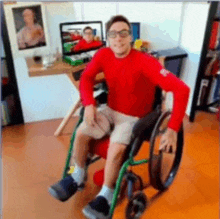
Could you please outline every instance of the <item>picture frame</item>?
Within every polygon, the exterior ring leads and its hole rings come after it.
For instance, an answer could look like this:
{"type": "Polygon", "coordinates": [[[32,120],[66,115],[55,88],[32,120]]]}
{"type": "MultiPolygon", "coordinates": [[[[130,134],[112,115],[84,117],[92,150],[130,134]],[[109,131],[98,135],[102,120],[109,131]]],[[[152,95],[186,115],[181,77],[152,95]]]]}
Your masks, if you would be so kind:
{"type": "Polygon", "coordinates": [[[18,2],[14,4],[8,4],[4,5],[5,15],[9,37],[11,45],[12,52],[15,57],[30,57],[36,55],[42,55],[46,53],[50,50],[50,44],[47,25],[46,21],[45,6],[40,2],[31,3],[25,2],[18,2]]]}

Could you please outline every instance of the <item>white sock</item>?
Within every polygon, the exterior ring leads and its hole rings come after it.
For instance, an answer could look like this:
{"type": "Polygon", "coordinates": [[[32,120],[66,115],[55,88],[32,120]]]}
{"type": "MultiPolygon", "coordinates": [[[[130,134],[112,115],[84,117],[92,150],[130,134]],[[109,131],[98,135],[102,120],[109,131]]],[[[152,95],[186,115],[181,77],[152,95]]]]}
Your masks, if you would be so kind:
{"type": "Polygon", "coordinates": [[[86,172],[85,174],[85,169],[80,167],[79,166],[75,164],[74,172],[70,175],[73,177],[73,178],[77,183],[79,186],[82,182],[83,184],[84,179],[86,172]]]}
{"type": "Polygon", "coordinates": [[[111,204],[113,197],[114,189],[112,189],[104,185],[103,186],[101,190],[97,196],[104,196],[107,200],[109,205],[111,205],[111,204]]]}

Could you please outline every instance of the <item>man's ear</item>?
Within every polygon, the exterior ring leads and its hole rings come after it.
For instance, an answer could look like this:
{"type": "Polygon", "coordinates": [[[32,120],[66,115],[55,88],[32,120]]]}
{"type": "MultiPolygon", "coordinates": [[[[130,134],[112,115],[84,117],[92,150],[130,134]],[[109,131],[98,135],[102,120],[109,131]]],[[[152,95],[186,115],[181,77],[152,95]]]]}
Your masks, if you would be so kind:
{"type": "Polygon", "coordinates": [[[130,44],[133,40],[133,36],[132,35],[128,36],[130,37],[130,44]]]}
{"type": "Polygon", "coordinates": [[[129,35],[129,42],[132,47],[132,41],[133,43],[132,39],[133,41],[133,36],[131,35],[129,35]]]}

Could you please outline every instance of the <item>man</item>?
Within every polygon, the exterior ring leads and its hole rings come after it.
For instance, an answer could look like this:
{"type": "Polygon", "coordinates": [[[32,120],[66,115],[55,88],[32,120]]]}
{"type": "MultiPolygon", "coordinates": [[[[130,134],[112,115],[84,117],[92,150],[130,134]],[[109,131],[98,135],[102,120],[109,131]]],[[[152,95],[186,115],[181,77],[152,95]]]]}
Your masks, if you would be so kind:
{"type": "Polygon", "coordinates": [[[25,25],[17,34],[17,40],[19,49],[23,49],[30,48],[38,46],[42,46],[46,45],[45,42],[45,38],[43,28],[37,23],[34,11],[30,9],[25,9],[22,14],[25,24],[25,25]]]}
{"type": "Polygon", "coordinates": [[[98,41],[94,40],[93,29],[90,27],[88,26],[83,29],[83,39],[79,41],[79,43],[75,45],[72,49],[72,50],[76,52],[82,50],[87,50],[92,48],[96,48],[97,47],[102,46],[102,42],[100,41],[98,41]]]}
{"type": "Polygon", "coordinates": [[[189,95],[189,87],[171,73],[164,69],[156,59],[131,48],[132,39],[129,21],[124,17],[119,15],[111,18],[107,25],[107,32],[110,48],[102,48],[96,53],[91,62],[87,67],[82,75],[80,83],[80,91],[82,102],[85,107],[84,120],[77,132],[74,147],[74,156],[76,163],[75,172],[70,176],[50,188],[51,195],[61,200],[63,192],[68,193],[66,199],[73,195],[80,187],[83,183],[86,176],[85,166],[88,150],[88,142],[92,139],[99,139],[110,132],[110,141],[105,168],[104,184],[100,192],[93,201],[88,204],[82,211],[88,218],[108,218],[109,211],[113,196],[114,186],[122,163],[125,150],[130,141],[133,125],[141,118],[152,111],[152,106],[154,99],[155,86],[158,85],[163,89],[167,91],[172,91],[174,95],[174,103],[173,112],[166,132],[163,136],[160,148],[168,152],[172,146],[175,153],[177,138],[177,133],[180,128],[185,112],[189,95]],[[102,71],[104,72],[109,91],[107,107],[97,112],[96,105],[93,95],[93,87],[96,74],[102,71]],[[71,188],[71,192],[67,192],[71,188]],[[110,129],[113,125],[113,130],[110,129]]]}

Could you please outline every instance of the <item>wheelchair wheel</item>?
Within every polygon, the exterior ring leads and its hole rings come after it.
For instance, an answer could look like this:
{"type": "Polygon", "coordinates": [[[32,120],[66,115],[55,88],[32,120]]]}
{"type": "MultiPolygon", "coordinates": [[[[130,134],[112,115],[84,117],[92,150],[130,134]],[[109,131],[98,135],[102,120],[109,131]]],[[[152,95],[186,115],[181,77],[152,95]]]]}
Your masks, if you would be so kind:
{"type": "Polygon", "coordinates": [[[161,135],[166,131],[167,127],[171,114],[170,112],[166,112],[161,115],[156,124],[153,130],[150,141],[150,149],[149,166],[149,170],[150,182],[153,187],[158,190],[163,191],[167,189],[172,183],[177,173],[180,163],[182,155],[183,147],[183,126],[182,124],[179,132],[178,132],[176,149],[176,153],[169,153],[159,150],[161,135]]]}
{"type": "Polygon", "coordinates": [[[126,219],[139,219],[145,210],[147,206],[148,202],[147,203],[147,198],[145,194],[143,192],[139,191],[139,192],[134,193],[129,202],[126,209],[126,219]]]}

